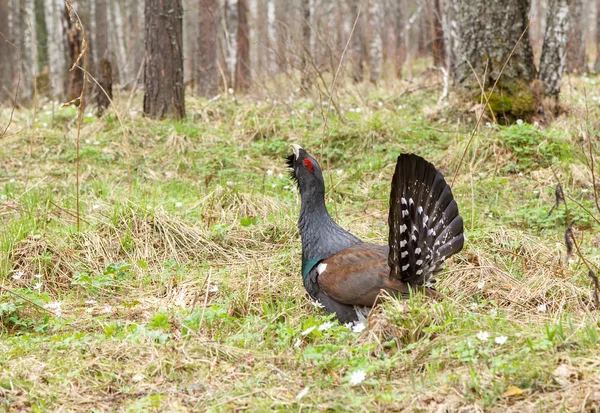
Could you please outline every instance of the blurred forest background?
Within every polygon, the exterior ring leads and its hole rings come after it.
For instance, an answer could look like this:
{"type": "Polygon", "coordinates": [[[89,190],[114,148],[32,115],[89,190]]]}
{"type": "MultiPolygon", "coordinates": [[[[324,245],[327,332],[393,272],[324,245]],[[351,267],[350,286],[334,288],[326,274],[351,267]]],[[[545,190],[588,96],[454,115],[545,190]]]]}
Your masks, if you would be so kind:
{"type": "MultiPolygon", "coordinates": [[[[123,0],[79,0],[70,2],[85,30],[79,30],[76,16],[68,10],[63,0],[0,0],[0,29],[6,41],[0,43],[0,101],[6,104],[14,100],[18,92],[18,104],[30,102],[34,93],[62,101],[76,99],[81,93],[82,70],[69,71],[83,49],[82,38],[86,39],[87,70],[107,91],[143,88],[145,79],[151,78],[152,54],[172,63],[167,73],[173,72],[170,88],[210,98],[229,89],[260,94],[282,90],[281,86],[307,89],[316,85],[321,98],[326,98],[331,81],[327,76],[337,72],[357,82],[368,80],[372,82],[403,77],[410,80],[416,70],[437,69],[446,81],[453,79],[460,83],[478,72],[484,87],[489,87],[482,74],[487,73],[494,78],[522,33],[529,29],[519,48],[530,47],[539,77],[560,79],[562,75],[561,58],[567,72],[600,71],[600,0],[517,0],[488,2],[452,0],[301,0],[164,0],[162,14],[156,1],[130,2],[123,0]],[[159,53],[157,44],[164,30],[172,48],[159,53]],[[494,62],[493,48],[505,49],[494,62]],[[427,57],[425,67],[416,63],[427,57]],[[505,30],[494,33],[493,25],[505,30]],[[549,50],[545,59],[544,43],[549,50]]],[[[535,67],[517,75],[529,82],[537,76],[535,67]]],[[[180,118],[185,112],[182,105],[173,115],[180,118]]],[[[94,97],[99,94],[96,82],[91,82],[94,97]]],[[[515,50],[512,60],[519,61],[519,50],[515,50]]],[[[109,105],[100,95],[98,105],[109,105]]]]}

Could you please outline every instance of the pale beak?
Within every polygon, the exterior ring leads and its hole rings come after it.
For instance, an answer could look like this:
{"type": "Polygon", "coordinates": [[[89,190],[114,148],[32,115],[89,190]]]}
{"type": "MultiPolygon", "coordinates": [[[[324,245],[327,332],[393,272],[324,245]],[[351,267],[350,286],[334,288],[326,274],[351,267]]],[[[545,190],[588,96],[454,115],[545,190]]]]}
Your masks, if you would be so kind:
{"type": "Polygon", "coordinates": [[[302,147],[296,144],[292,144],[290,145],[292,148],[294,153],[295,159],[298,159],[299,155],[299,151],[303,148],[302,147]]]}

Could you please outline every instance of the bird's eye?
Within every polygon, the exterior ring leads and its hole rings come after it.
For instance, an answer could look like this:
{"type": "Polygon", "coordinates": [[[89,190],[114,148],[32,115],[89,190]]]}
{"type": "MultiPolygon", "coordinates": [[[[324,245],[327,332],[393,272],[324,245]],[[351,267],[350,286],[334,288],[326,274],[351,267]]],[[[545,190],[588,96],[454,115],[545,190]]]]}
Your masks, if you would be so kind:
{"type": "Polygon", "coordinates": [[[306,158],[303,162],[306,169],[307,168],[312,174],[313,172],[313,165],[310,159],[306,158]]]}

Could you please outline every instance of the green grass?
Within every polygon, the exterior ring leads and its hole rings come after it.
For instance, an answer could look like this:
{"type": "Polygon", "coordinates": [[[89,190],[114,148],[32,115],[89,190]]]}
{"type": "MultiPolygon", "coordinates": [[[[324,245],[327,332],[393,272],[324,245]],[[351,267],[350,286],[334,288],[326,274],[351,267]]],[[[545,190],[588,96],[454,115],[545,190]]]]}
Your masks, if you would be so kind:
{"type": "MultiPolygon", "coordinates": [[[[583,83],[598,79],[573,78],[565,92],[571,112],[548,125],[482,126],[474,136],[453,189],[465,222],[466,248],[449,262],[439,285],[446,298],[435,302],[418,295],[401,302],[390,299],[373,311],[366,329],[358,334],[339,324],[309,301],[300,278],[300,242],[296,223],[300,200],[283,162],[291,142],[299,143],[323,162],[329,210],[338,222],[369,242],[386,243],[389,186],[397,154],[414,151],[436,163],[451,181],[476,121],[458,102],[437,106],[438,89],[401,95],[405,84],[340,89],[339,105],[345,116],[328,113],[306,98],[279,105],[257,98],[188,99],[189,118],[186,122],[153,121],[120,107],[126,134],[113,111],[100,119],[86,115],[82,131],[80,158],[80,227],[77,231],[75,110],[43,106],[31,130],[31,110],[18,110],[11,131],[19,133],[3,138],[0,158],[0,411],[50,411],[62,408],[74,411],[357,411],[557,410],[596,409],[600,406],[598,316],[591,303],[592,290],[585,266],[577,256],[565,264],[564,234],[566,214],[563,206],[547,215],[554,202],[555,173],[567,194],[587,210],[567,200],[581,252],[592,264],[598,263],[597,211],[580,129],[595,137],[600,109],[591,105],[588,117],[582,118],[583,83]],[[365,380],[354,386],[349,378],[358,371],[365,372],[365,380]]],[[[0,125],[8,120],[9,110],[0,111],[0,125]]]]}

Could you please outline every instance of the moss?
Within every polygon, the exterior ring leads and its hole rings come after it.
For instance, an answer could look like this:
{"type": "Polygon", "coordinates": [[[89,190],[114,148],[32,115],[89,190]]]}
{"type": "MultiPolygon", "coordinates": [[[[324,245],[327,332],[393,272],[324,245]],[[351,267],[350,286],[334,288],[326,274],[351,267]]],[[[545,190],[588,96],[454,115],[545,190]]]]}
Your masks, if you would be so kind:
{"type": "MultiPolygon", "coordinates": [[[[512,123],[518,119],[529,121],[535,110],[535,99],[530,87],[525,81],[512,81],[510,82],[500,82],[490,97],[488,110],[492,111],[499,122],[512,123]]],[[[480,89],[474,89],[471,95],[472,99],[477,101],[481,99],[480,89]]]]}

